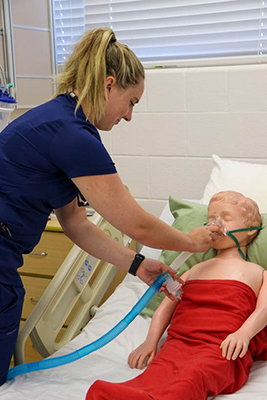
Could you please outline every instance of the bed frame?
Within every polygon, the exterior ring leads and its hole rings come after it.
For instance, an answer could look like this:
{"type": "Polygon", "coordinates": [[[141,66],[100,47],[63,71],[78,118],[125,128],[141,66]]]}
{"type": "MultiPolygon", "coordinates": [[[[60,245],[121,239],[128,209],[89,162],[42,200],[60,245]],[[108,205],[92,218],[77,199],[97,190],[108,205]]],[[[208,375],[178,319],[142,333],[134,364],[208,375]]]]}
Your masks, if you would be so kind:
{"type": "MultiPolygon", "coordinates": [[[[26,340],[30,337],[36,350],[45,358],[52,354],[73,339],[81,330],[95,313],[99,304],[116,273],[117,269],[114,265],[102,261],[88,254],[75,245],[73,247],[43,294],[32,312],[23,326],[20,330],[14,354],[14,361],[15,365],[21,364],[25,362],[24,352],[26,340]],[[62,337],[58,341],[58,336],[71,312],[71,320],[66,328],[62,337]]],[[[117,241],[125,246],[130,246],[131,239],[116,229],[95,212],[93,216],[89,219],[101,229],[117,241]]]]}

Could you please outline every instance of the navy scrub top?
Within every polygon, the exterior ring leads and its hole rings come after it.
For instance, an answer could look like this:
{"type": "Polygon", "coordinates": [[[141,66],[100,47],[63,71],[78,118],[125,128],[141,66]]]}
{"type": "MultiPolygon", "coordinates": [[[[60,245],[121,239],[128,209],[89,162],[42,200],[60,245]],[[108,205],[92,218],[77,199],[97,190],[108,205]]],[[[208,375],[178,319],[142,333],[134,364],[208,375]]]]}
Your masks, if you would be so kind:
{"type": "Polygon", "coordinates": [[[76,100],[66,93],[28,112],[8,125],[0,134],[0,282],[11,285],[20,286],[21,282],[17,269],[23,264],[22,254],[29,253],[38,242],[46,224],[50,212],[71,202],[80,193],[70,178],[82,176],[110,174],[117,172],[114,164],[103,144],[96,128],[87,120],[80,107],[75,115],[76,100]],[[7,226],[12,236],[6,231],[1,228],[1,221],[7,226]]]}

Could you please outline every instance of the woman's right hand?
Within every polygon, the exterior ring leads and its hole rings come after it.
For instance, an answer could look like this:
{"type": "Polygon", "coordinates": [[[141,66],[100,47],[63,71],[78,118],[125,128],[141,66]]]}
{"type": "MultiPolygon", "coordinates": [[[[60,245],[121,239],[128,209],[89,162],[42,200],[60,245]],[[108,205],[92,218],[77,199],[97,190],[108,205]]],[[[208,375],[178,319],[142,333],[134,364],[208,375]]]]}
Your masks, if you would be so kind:
{"type": "Polygon", "coordinates": [[[212,226],[205,226],[193,229],[189,234],[190,237],[192,241],[192,248],[191,252],[203,252],[207,250],[212,247],[214,243],[221,239],[224,235],[222,231],[219,227],[215,225],[210,225],[212,226]]]}
{"type": "Polygon", "coordinates": [[[157,345],[153,345],[147,341],[144,341],[141,345],[131,352],[128,358],[128,363],[131,368],[134,368],[141,369],[150,363],[155,356],[157,352],[157,345]]]}

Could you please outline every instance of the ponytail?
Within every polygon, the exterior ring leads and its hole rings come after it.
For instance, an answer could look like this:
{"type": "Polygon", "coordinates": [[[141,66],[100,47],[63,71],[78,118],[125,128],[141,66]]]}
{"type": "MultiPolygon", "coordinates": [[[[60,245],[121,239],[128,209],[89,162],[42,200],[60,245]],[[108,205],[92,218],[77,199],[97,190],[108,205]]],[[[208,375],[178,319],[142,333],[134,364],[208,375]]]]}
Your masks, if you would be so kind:
{"type": "Polygon", "coordinates": [[[104,113],[105,109],[106,91],[105,84],[107,76],[113,76],[119,88],[124,89],[130,86],[138,84],[145,77],[143,67],[140,61],[128,46],[120,43],[116,39],[115,33],[110,28],[99,28],[87,32],[76,45],[73,52],[65,65],[63,72],[58,78],[58,84],[56,92],[53,98],[63,93],[69,93],[77,88],[79,95],[79,99],[75,111],[80,107],[82,102],[86,99],[87,105],[87,117],[91,123],[95,124],[100,120],[104,113]]]}

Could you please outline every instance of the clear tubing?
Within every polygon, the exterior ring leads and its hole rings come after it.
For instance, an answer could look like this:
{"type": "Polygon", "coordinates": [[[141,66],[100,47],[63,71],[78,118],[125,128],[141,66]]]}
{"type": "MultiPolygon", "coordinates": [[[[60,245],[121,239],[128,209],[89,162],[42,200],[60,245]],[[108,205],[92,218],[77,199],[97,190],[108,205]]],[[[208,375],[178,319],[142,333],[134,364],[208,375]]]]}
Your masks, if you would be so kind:
{"type": "MultiPolygon", "coordinates": [[[[166,286],[168,291],[177,298],[181,296],[183,292],[180,283],[172,278],[172,276],[168,273],[164,272],[163,275],[165,276],[166,280],[166,286]]],[[[181,253],[176,258],[171,264],[170,267],[171,268],[176,271],[181,267],[184,263],[193,253],[187,252],[185,251],[181,253]]]]}
{"type": "Polygon", "coordinates": [[[187,260],[193,253],[185,251],[181,253],[180,253],[175,260],[171,263],[170,267],[174,270],[177,271],[187,260]]]}
{"type": "Polygon", "coordinates": [[[91,343],[67,355],[46,359],[37,362],[22,364],[9,369],[8,373],[7,380],[11,380],[17,376],[35,371],[48,369],[60,366],[77,360],[99,349],[107,344],[121,333],[136,317],[143,309],[160,288],[167,278],[163,275],[160,275],[153,283],[126,316],[108,332],[98,339],[91,343]]]}

